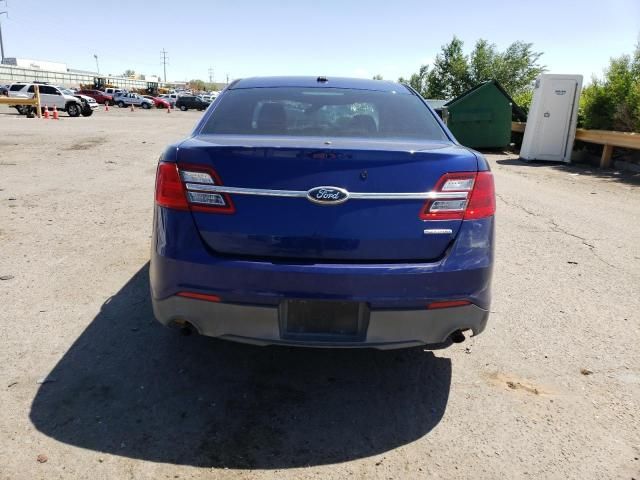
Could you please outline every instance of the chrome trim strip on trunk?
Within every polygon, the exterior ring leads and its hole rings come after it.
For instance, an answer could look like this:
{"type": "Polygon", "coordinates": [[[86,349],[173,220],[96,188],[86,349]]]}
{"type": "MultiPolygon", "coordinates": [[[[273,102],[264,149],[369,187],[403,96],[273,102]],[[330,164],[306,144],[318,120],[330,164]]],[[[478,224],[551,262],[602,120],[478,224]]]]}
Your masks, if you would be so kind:
{"type": "MultiPolygon", "coordinates": [[[[435,199],[466,199],[468,196],[468,192],[391,192],[387,193],[371,192],[348,192],[349,199],[384,200],[412,200],[435,199]]],[[[217,185],[186,183],[187,190],[196,191],[202,191],[216,193],[261,196],[299,198],[307,198],[308,191],[283,190],[261,189],[234,187],[217,185]]]]}

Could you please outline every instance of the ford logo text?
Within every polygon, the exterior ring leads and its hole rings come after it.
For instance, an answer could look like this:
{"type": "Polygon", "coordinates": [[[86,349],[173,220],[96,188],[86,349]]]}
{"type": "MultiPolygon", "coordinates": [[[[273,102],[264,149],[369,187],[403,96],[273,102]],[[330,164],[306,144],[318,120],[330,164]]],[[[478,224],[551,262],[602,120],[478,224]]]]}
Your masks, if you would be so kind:
{"type": "Polygon", "coordinates": [[[324,205],[335,205],[343,203],[347,201],[349,197],[349,192],[341,188],[328,186],[321,186],[310,189],[307,193],[307,197],[311,202],[324,205]]]}

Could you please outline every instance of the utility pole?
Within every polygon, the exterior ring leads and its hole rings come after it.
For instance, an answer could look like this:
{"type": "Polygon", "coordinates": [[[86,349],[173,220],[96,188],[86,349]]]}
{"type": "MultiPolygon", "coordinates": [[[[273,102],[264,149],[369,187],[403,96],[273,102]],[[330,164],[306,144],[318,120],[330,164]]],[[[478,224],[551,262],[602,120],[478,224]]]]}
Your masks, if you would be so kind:
{"type": "Polygon", "coordinates": [[[94,56],[96,63],[97,72],[98,74],[100,73],[98,59],[98,55],[96,54],[92,55],[94,56]]]}
{"type": "MultiPolygon", "coordinates": [[[[1,22],[0,23],[0,64],[4,63],[4,59],[5,57],[4,53],[4,49],[2,33],[1,22]]],[[[4,14],[8,17],[8,11],[1,11],[0,13],[0,17],[4,14]]],[[[7,6],[7,0],[0,0],[0,3],[3,2],[5,3],[5,6],[7,6]]]]}
{"type": "Polygon", "coordinates": [[[213,83],[213,74],[214,72],[212,67],[209,67],[208,71],[209,77],[209,82],[210,84],[213,83]]]}
{"type": "Polygon", "coordinates": [[[168,58],[166,50],[163,49],[161,52],[161,59],[163,64],[164,72],[164,76],[163,80],[166,84],[167,80],[166,66],[168,58]]]}
{"type": "Polygon", "coordinates": [[[226,77],[226,83],[228,86],[229,82],[229,75],[227,72],[226,77]]]}

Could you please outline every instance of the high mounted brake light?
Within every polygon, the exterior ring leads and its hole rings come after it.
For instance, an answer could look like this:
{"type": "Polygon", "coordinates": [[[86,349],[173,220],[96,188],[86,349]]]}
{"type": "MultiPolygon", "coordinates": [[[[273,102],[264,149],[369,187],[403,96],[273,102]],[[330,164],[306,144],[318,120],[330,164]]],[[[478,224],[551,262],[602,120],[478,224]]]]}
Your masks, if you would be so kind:
{"type": "Polygon", "coordinates": [[[156,203],[162,207],[200,212],[231,214],[236,211],[229,195],[225,194],[211,193],[206,191],[206,186],[223,184],[214,169],[199,165],[178,165],[168,162],[161,162],[158,167],[156,183],[156,203]]]}
{"type": "Polygon", "coordinates": [[[490,171],[466,172],[451,173],[443,175],[436,185],[435,192],[460,193],[460,198],[432,199],[427,200],[420,213],[419,218],[423,220],[469,220],[487,217],[495,214],[495,195],[493,177],[490,171]]]}

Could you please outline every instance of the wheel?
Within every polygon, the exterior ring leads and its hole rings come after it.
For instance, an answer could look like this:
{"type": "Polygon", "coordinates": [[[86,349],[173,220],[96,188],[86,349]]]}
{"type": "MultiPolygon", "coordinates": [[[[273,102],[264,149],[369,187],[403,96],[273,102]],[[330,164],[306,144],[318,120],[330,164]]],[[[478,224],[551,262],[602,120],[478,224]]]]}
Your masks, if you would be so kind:
{"type": "Polygon", "coordinates": [[[150,106],[150,104],[146,103],[142,103],[142,108],[144,109],[148,109],[152,108],[150,106]]]}
{"type": "Polygon", "coordinates": [[[125,103],[123,101],[119,101],[118,104],[119,108],[123,108],[125,107],[125,103]]]}
{"type": "Polygon", "coordinates": [[[75,103],[69,103],[66,108],[67,114],[71,117],[77,117],[81,114],[81,110],[79,106],[75,103]]]}
{"type": "Polygon", "coordinates": [[[188,110],[187,106],[183,105],[182,105],[179,107],[181,111],[186,111],[188,110]]]}
{"type": "Polygon", "coordinates": [[[106,102],[110,105],[108,106],[113,106],[115,105],[115,101],[111,100],[112,101],[108,101],[106,102]]]}
{"type": "Polygon", "coordinates": [[[20,115],[25,115],[28,113],[28,109],[23,105],[18,105],[20,106],[15,106],[15,107],[17,111],[20,115]]]}
{"type": "Polygon", "coordinates": [[[91,116],[94,113],[93,110],[89,107],[82,109],[82,116],[87,117],[91,116]]]}

